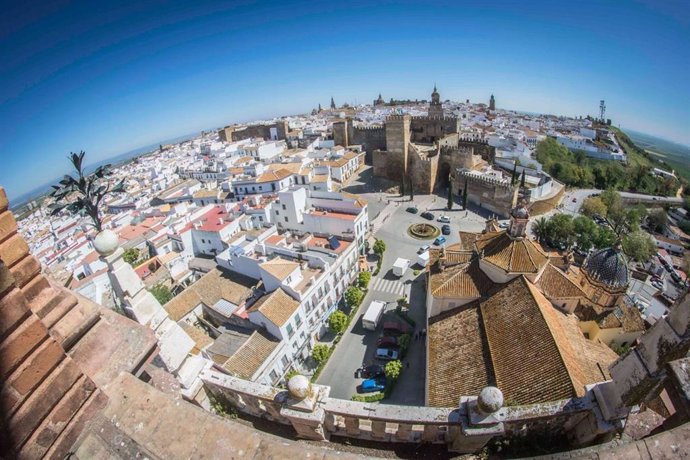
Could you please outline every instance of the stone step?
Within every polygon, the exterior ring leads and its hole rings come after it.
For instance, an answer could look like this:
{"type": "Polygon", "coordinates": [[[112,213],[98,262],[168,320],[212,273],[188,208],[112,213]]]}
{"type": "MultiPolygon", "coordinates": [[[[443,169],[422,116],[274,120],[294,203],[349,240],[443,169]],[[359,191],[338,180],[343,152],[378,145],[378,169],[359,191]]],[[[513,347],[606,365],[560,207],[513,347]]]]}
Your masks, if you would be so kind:
{"type": "MultiPolygon", "coordinates": [[[[77,302],[74,306],[67,311],[50,329],[51,336],[60,343],[65,351],[69,351],[79,339],[80,339],[100,320],[100,313],[97,305],[90,302],[77,302]]],[[[76,300],[76,297],[72,297],[76,300]]]]}
{"type": "Polygon", "coordinates": [[[43,323],[49,328],[51,328],[79,303],[75,296],[62,292],[55,298],[59,300],[59,302],[53,306],[51,310],[42,318],[43,323]]]}
{"type": "Polygon", "coordinates": [[[35,459],[44,457],[45,453],[53,444],[58,437],[67,427],[72,419],[77,415],[84,405],[92,396],[98,390],[90,379],[83,375],[63,396],[35,429],[32,434],[23,445],[19,453],[18,458],[35,459]]]}

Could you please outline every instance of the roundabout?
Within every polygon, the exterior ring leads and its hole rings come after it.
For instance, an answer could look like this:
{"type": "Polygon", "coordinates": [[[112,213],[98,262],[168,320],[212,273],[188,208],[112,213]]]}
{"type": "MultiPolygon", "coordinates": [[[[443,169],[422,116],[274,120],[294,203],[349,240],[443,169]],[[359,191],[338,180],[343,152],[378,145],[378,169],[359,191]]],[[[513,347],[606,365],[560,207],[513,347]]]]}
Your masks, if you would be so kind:
{"type": "Polygon", "coordinates": [[[435,238],[441,234],[440,229],[434,225],[427,223],[417,223],[409,226],[407,230],[408,234],[414,238],[419,239],[431,239],[435,238]]]}

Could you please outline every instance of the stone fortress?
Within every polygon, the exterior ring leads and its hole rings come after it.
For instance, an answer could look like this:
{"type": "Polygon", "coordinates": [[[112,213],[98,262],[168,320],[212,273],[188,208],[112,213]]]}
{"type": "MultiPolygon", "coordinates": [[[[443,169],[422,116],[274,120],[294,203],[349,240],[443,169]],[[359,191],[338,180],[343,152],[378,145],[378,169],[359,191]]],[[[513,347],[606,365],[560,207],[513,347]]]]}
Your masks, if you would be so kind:
{"type": "Polygon", "coordinates": [[[507,216],[517,202],[518,188],[508,181],[496,176],[489,176],[477,173],[493,164],[496,149],[482,139],[462,137],[460,127],[460,120],[452,116],[445,116],[439,92],[434,86],[427,116],[393,115],[387,117],[384,126],[362,127],[354,126],[351,119],[333,122],[333,137],[335,144],[344,146],[361,145],[366,154],[367,163],[373,164],[375,176],[384,177],[400,183],[404,180],[420,193],[430,193],[439,188],[452,187],[453,193],[461,194],[466,182],[470,201],[502,216],[507,216]]]}

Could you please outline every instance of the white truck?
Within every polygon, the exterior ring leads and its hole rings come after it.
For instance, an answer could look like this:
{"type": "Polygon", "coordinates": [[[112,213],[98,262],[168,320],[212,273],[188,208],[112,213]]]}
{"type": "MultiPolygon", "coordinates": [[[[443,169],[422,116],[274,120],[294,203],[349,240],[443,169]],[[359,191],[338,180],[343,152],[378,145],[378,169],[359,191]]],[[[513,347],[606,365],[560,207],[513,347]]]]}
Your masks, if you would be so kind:
{"type": "Polygon", "coordinates": [[[378,324],[384,312],[385,306],[385,302],[378,301],[374,300],[376,301],[372,301],[369,307],[365,313],[362,318],[362,325],[364,329],[371,330],[376,330],[378,324]]]}
{"type": "Polygon", "coordinates": [[[430,254],[428,250],[418,254],[416,262],[419,266],[425,268],[428,263],[430,259],[430,254]]]}
{"type": "Polygon", "coordinates": [[[392,270],[394,275],[401,277],[405,274],[410,265],[410,261],[407,259],[402,258],[398,258],[393,265],[393,266],[392,270]]]}

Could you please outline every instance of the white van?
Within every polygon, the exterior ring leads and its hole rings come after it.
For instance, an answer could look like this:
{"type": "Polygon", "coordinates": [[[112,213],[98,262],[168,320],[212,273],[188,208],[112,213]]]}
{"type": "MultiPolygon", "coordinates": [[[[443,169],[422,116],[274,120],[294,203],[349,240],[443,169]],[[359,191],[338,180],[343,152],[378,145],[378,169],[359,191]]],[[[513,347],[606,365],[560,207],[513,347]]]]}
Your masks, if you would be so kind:
{"type": "Polygon", "coordinates": [[[372,330],[376,330],[378,324],[384,312],[385,302],[377,301],[372,301],[369,307],[365,313],[362,318],[362,325],[364,329],[372,330]]]}
{"type": "Polygon", "coordinates": [[[405,273],[410,265],[410,261],[407,259],[402,258],[398,258],[393,265],[392,270],[394,275],[400,277],[402,277],[405,273]]]}

